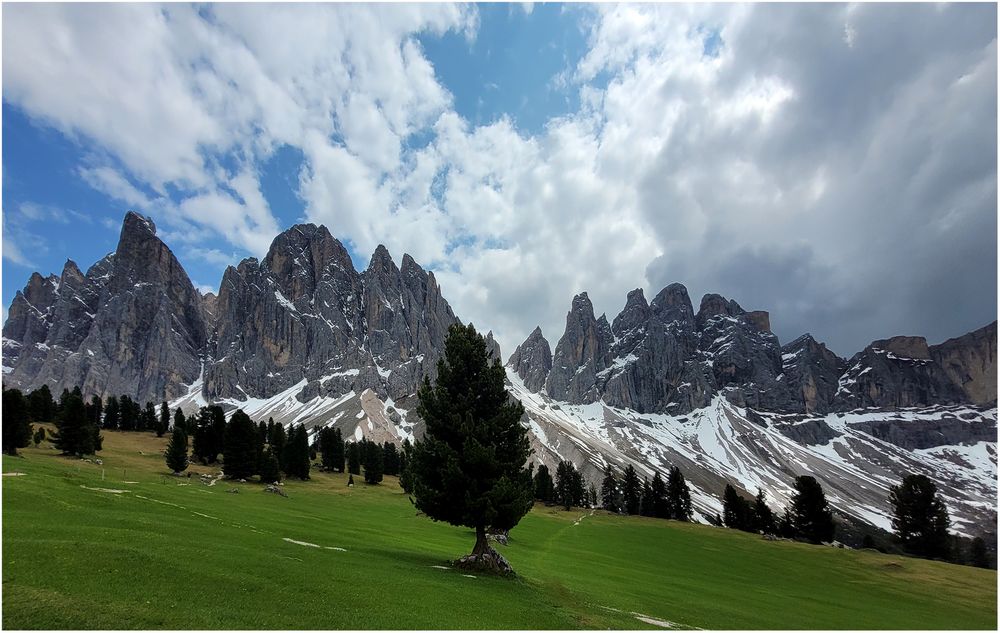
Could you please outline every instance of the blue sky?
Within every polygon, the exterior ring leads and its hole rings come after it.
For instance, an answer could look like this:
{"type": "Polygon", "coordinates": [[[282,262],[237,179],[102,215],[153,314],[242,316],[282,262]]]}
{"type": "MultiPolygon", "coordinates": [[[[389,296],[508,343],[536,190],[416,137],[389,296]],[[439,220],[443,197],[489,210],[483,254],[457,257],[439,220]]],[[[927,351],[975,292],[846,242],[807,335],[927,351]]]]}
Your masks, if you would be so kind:
{"type": "MultiPolygon", "coordinates": [[[[74,261],[84,270],[116,247],[121,219],[129,206],[86,183],[79,168],[95,161],[93,154],[101,151],[86,137],[61,133],[42,120],[32,118],[30,111],[3,99],[3,204],[6,230],[23,257],[3,259],[3,304],[7,307],[33,271],[59,275],[67,258],[74,261]]],[[[455,112],[478,126],[507,116],[517,128],[533,134],[542,130],[549,119],[573,111],[579,103],[575,93],[557,85],[558,75],[571,70],[585,50],[585,34],[579,23],[581,9],[556,4],[536,5],[527,10],[523,5],[483,5],[478,10],[480,25],[473,41],[458,32],[420,33],[417,38],[443,86],[453,95],[455,112]]],[[[293,146],[283,145],[259,165],[261,191],[282,229],[305,220],[305,204],[296,191],[304,154],[293,146]]],[[[224,269],[221,256],[212,261],[181,256],[182,263],[197,286],[216,289],[224,269]]],[[[260,256],[217,239],[210,245],[234,263],[247,256],[260,256]]],[[[371,252],[360,252],[349,237],[342,236],[359,270],[367,265],[371,252]]],[[[407,140],[415,148],[427,143],[430,134],[417,134],[407,140]]],[[[183,196],[173,189],[170,198],[179,203],[183,196]]],[[[223,155],[216,158],[225,164],[231,157],[223,155]]],[[[143,189],[142,181],[132,180],[133,185],[143,189]]],[[[114,162],[113,155],[101,158],[114,162]]]]}
{"type": "Polygon", "coordinates": [[[629,289],[642,288],[649,299],[672,281],[686,284],[696,308],[703,293],[720,292],[750,309],[770,310],[772,327],[783,342],[807,331],[847,356],[874,339],[900,334],[922,334],[935,343],[996,319],[997,67],[996,5],[570,5],[544,4],[226,5],[18,4],[3,7],[3,302],[6,307],[33,271],[59,274],[67,257],[85,269],[115,247],[121,219],[128,208],[150,215],[198,287],[215,290],[225,266],[264,253],[275,235],[299,220],[325,224],[347,246],[360,269],[381,242],[399,263],[404,251],[435,273],[457,315],[494,332],[507,354],[538,324],[554,346],[573,295],[587,290],[598,312],[617,314],[629,289]]]}

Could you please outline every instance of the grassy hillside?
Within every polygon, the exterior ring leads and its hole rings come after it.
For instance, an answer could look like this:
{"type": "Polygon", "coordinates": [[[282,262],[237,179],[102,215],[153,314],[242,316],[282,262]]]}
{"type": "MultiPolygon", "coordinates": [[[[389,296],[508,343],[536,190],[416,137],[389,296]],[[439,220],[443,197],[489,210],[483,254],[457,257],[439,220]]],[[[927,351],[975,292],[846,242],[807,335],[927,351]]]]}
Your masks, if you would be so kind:
{"type": "Polygon", "coordinates": [[[501,550],[521,576],[515,580],[468,576],[440,566],[472,549],[474,533],[419,517],[392,477],[379,487],[346,487],[346,476],[317,474],[312,482],[287,483],[288,499],[263,492],[259,485],[221,482],[211,487],[166,475],[161,453],[167,441],[150,435],[106,432],[103,466],[60,457],[46,443],[39,449],[24,449],[24,458],[3,457],[3,628],[282,628],[326,629],[585,628],[658,628],[658,622],[706,628],[996,629],[997,572],[901,557],[764,540],[734,531],[665,521],[535,508],[512,533],[511,545],[501,550]]]}

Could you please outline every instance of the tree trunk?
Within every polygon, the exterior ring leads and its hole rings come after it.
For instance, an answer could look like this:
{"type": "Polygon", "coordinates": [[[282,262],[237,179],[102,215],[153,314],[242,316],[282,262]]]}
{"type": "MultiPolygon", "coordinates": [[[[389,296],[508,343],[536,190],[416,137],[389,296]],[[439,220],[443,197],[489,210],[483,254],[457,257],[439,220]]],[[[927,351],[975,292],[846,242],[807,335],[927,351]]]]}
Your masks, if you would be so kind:
{"type": "Polygon", "coordinates": [[[479,556],[492,549],[487,539],[486,534],[485,526],[476,526],[476,533],[477,539],[472,554],[475,556],[479,556]]]}

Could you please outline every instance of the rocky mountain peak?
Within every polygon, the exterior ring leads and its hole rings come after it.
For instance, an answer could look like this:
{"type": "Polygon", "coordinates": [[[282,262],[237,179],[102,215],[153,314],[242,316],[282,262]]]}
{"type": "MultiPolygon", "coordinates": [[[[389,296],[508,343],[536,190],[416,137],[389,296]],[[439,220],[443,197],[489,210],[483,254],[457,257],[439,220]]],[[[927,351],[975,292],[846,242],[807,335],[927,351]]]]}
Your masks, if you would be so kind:
{"type": "Polygon", "coordinates": [[[134,211],[128,211],[124,218],[121,233],[122,235],[135,233],[144,234],[156,235],[156,227],[154,221],[149,217],[141,215],[134,211]]]}
{"type": "Polygon", "coordinates": [[[900,358],[927,360],[931,359],[929,347],[925,338],[918,336],[897,336],[887,339],[874,341],[870,346],[873,350],[881,350],[894,355],[900,358]]]}
{"type": "Polygon", "coordinates": [[[638,288],[629,292],[626,299],[626,303],[622,311],[615,318],[612,324],[612,330],[616,336],[621,336],[625,333],[638,327],[644,324],[649,320],[650,314],[650,307],[646,300],[642,289],[638,288]]]}
{"type": "Polygon", "coordinates": [[[400,272],[396,266],[387,248],[383,245],[379,244],[373,254],[366,272],[370,272],[383,275],[387,274],[394,275],[400,272]]]}
{"type": "Polygon", "coordinates": [[[957,385],[962,389],[969,401],[979,405],[997,404],[997,368],[996,359],[997,337],[997,320],[990,324],[959,337],[950,339],[929,349],[932,358],[952,380],[957,385]]]}
{"type": "Polygon", "coordinates": [[[735,300],[729,300],[718,294],[711,293],[703,296],[696,319],[699,329],[702,329],[707,321],[713,317],[721,315],[735,317],[744,314],[742,307],[735,300]]]}
{"type": "Polygon", "coordinates": [[[515,350],[509,359],[507,364],[522,380],[527,388],[537,392],[544,388],[546,379],[552,366],[552,355],[550,345],[543,335],[540,327],[537,326],[515,350]]]}
{"type": "Polygon", "coordinates": [[[694,314],[691,301],[686,287],[679,283],[672,283],[661,290],[654,298],[650,305],[652,312],[665,322],[678,321],[685,323],[693,322],[694,314]]]}

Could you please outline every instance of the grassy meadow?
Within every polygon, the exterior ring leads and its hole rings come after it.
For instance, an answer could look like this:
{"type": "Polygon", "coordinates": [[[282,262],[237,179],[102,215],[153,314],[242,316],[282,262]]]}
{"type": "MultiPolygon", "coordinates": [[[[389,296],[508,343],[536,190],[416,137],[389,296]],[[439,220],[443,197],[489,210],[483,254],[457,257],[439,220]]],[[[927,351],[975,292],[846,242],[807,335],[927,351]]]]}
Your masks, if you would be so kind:
{"type": "MultiPolygon", "coordinates": [[[[58,456],[49,443],[22,450],[23,457],[3,456],[2,501],[2,624],[5,629],[403,629],[745,628],[754,629],[996,629],[997,577],[994,571],[874,553],[770,541],[737,531],[659,520],[535,507],[512,532],[509,546],[497,546],[519,573],[518,578],[469,577],[446,563],[472,550],[474,532],[420,517],[391,476],[381,486],[346,486],[346,475],[314,474],[311,482],[286,482],[287,498],[264,492],[260,485],[220,481],[213,486],[168,475],[161,455],[167,440],[148,433],[104,432],[103,465],[58,456]]],[[[191,473],[215,473],[218,469],[192,466],[191,473]]]]}

